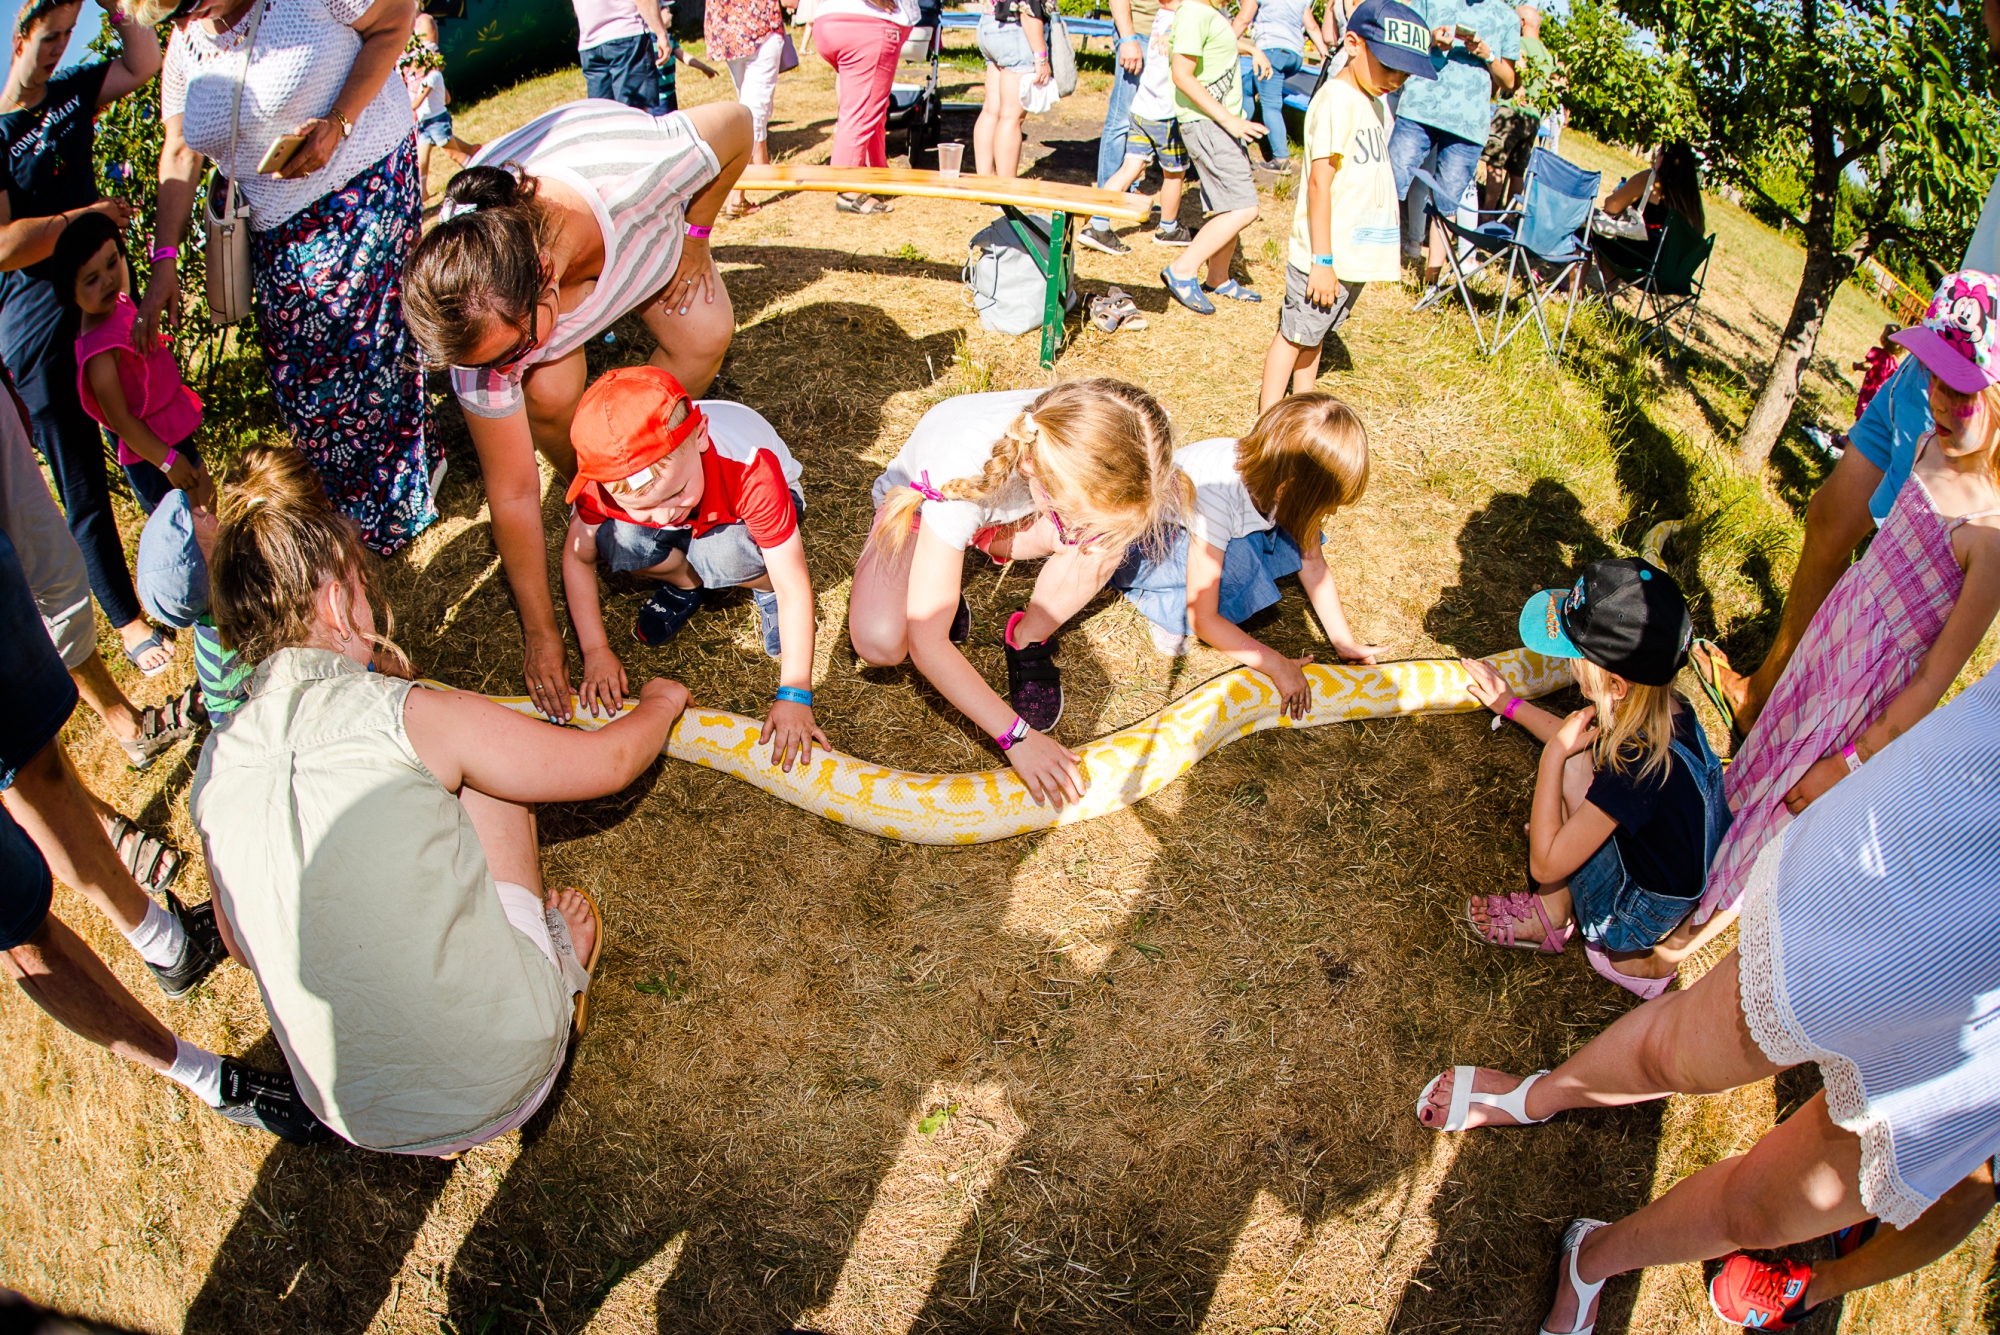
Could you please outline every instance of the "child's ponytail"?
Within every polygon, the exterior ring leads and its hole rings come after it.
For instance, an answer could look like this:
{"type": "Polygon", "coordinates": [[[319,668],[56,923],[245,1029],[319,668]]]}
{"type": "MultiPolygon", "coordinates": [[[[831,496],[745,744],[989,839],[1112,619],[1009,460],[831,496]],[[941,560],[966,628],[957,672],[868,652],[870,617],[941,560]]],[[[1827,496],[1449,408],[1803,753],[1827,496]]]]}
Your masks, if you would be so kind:
{"type": "Polygon", "coordinates": [[[475,166],[460,171],[445,189],[439,220],[414,246],[403,273],[402,295],[405,323],[428,365],[439,367],[465,364],[496,318],[519,330],[531,330],[547,280],[543,261],[558,224],[538,196],[538,181],[514,163],[501,166],[475,166]]]}
{"type": "MultiPolygon", "coordinates": [[[[371,585],[372,557],[353,521],[330,504],[320,479],[299,451],[288,445],[259,444],[245,451],[220,489],[218,529],[210,565],[211,612],[225,640],[250,662],[257,663],[283,648],[305,644],[311,638],[317,592],[325,581],[343,582],[352,575],[371,585]]],[[[385,635],[371,636],[382,671],[408,676],[407,656],[385,635]]],[[[385,630],[393,628],[384,608],[385,630]]]]}

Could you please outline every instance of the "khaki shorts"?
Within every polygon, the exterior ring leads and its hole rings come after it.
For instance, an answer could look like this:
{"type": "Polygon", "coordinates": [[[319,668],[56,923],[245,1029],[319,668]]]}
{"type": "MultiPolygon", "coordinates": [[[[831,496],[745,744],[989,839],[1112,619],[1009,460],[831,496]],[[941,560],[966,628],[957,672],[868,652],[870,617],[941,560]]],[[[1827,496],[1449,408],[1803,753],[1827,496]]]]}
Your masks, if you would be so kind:
{"type": "Polygon", "coordinates": [[[1205,212],[1213,214],[1259,207],[1248,152],[1238,140],[1211,120],[1200,118],[1180,121],[1179,132],[1188,154],[1199,171],[1201,191],[1205,212]]]}
{"type": "Polygon", "coordinates": [[[1285,294],[1280,313],[1279,333],[1286,341],[1299,348],[1316,348],[1322,345],[1326,337],[1346,321],[1365,284],[1341,282],[1334,305],[1330,308],[1320,308],[1306,298],[1309,276],[1306,271],[1287,264],[1285,294]]]}

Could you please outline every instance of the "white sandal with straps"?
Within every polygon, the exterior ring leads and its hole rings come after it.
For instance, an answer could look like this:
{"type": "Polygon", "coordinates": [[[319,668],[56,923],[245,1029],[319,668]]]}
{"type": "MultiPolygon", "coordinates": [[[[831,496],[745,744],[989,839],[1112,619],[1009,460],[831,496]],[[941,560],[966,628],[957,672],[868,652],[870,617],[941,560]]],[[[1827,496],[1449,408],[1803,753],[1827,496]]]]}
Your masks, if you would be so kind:
{"type": "MultiPolygon", "coordinates": [[[[1478,1067],[1457,1065],[1452,1070],[1454,1085],[1446,1122],[1442,1127],[1426,1127],[1438,1131],[1453,1132],[1465,1129],[1470,1106],[1475,1103],[1493,1107],[1509,1115],[1520,1127],[1547,1121],[1548,1117],[1537,1119],[1528,1117],[1525,1112],[1525,1102],[1528,1090],[1550,1071],[1541,1070],[1527,1077],[1513,1090],[1506,1093],[1475,1092],[1472,1087],[1478,1067]]],[[[1416,1102],[1416,1113],[1420,1122],[1433,1092],[1443,1077],[1441,1073],[1426,1085],[1416,1102]]]]}
{"type": "MultiPolygon", "coordinates": [[[[1580,1319],[1596,1300],[1606,1280],[1589,1285],[1580,1280],[1576,1267],[1576,1259],[1583,1241],[1592,1231],[1607,1226],[1605,1221],[1579,1217],[1568,1226],[1562,1239],[1563,1261],[1558,1282],[1568,1282],[1577,1298],[1576,1318],[1580,1319]]],[[[1588,1324],[1579,1326],[1568,1332],[1550,1332],[1544,1323],[1538,1335],[1593,1335],[1595,1319],[1588,1324]]]]}

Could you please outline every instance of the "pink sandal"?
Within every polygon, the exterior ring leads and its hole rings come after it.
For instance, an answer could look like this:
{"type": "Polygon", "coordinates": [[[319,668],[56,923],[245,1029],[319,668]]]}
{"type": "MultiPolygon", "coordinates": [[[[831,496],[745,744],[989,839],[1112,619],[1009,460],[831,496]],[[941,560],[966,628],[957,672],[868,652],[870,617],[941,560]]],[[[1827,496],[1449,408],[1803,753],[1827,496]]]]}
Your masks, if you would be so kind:
{"type": "Polygon", "coordinates": [[[1633,993],[1643,1001],[1650,1001],[1664,994],[1672,984],[1676,975],[1672,974],[1661,978],[1644,978],[1627,975],[1617,970],[1610,956],[1586,941],[1586,956],[1593,969],[1602,977],[1633,993]]]}
{"type": "Polygon", "coordinates": [[[1559,930],[1549,920],[1538,895],[1521,891],[1504,895],[1494,894],[1485,896],[1488,921],[1484,928],[1471,916],[1471,902],[1467,906],[1466,917],[1476,936],[1489,945],[1554,954],[1562,952],[1575,930],[1574,919],[1566,921],[1559,930]],[[1544,935],[1540,942],[1515,940],[1515,923],[1540,920],[1544,935]]]}

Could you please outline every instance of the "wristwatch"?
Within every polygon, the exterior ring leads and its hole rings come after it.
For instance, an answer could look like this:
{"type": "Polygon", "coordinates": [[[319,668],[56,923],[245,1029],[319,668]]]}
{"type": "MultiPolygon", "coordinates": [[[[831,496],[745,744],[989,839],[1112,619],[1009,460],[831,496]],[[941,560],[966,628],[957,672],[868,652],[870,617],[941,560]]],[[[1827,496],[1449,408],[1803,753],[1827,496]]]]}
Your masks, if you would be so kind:
{"type": "Polygon", "coordinates": [[[337,122],[340,128],[342,140],[345,140],[350,137],[354,129],[353,123],[337,107],[329,108],[328,116],[337,122]]]}

